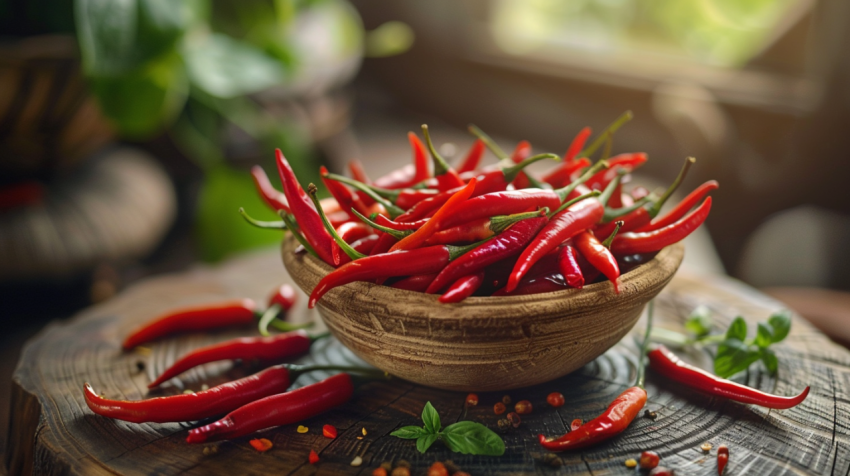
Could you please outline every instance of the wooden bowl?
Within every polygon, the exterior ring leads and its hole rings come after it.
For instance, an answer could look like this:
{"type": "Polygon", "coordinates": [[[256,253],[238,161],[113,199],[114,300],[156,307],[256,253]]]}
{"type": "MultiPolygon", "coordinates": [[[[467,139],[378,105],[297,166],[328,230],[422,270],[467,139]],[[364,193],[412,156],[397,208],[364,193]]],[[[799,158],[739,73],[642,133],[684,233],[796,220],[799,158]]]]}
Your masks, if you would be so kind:
{"type": "MultiPolygon", "coordinates": [[[[681,263],[684,253],[683,244],[677,244],[660,251],[656,257],[622,276],[619,295],[614,293],[609,281],[574,289],[534,295],[502,297],[471,297],[458,304],[441,304],[436,296],[362,282],[353,283],[330,290],[317,304],[320,314],[332,334],[362,359],[394,375],[416,383],[449,390],[480,391],[506,390],[542,383],[567,374],[587,364],[618,342],[636,323],[645,304],[659,293],[671,279],[681,263]]],[[[282,245],[283,262],[294,280],[307,294],[333,268],[306,253],[294,254],[298,243],[289,235],[282,245]]]]}

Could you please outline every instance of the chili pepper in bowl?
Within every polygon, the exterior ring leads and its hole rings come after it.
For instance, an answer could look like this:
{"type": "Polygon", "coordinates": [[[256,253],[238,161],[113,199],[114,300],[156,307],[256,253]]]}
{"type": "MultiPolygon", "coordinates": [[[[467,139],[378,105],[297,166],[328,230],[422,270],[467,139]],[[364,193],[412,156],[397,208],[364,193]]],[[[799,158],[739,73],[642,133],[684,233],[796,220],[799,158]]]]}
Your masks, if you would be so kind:
{"type": "MultiPolygon", "coordinates": [[[[409,132],[408,137],[413,154],[414,164],[396,170],[374,181],[375,185],[382,188],[394,189],[410,187],[429,178],[428,160],[424,146],[419,138],[413,132],[409,132]]],[[[367,182],[362,179],[361,182],[367,182]]]]}
{"type": "Polygon", "coordinates": [[[647,399],[647,394],[644,388],[645,376],[645,354],[648,344],[653,318],[654,302],[650,301],[648,308],[648,316],[647,327],[639,355],[637,369],[637,376],[635,386],[628,388],[615,399],[601,415],[583,424],[577,428],[556,439],[549,439],[541,434],[537,437],[543,447],[551,451],[559,451],[579,449],[600,443],[624,431],[635,418],[643,407],[647,399]]]}
{"type": "Polygon", "coordinates": [[[285,195],[273,187],[265,171],[262,167],[256,165],[251,168],[252,177],[256,188],[260,195],[269,207],[275,210],[283,210],[289,213],[290,211],[285,195]]]}
{"type": "Polygon", "coordinates": [[[432,235],[439,230],[444,221],[449,219],[457,213],[457,209],[467,200],[474,190],[477,181],[473,178],[466,186],[454,194],[425,224],[413,233],[394,244],[389,251],[409,250],[413,249],[421,245],[432,235]]]}
{"type": "Polygon", "coordinates": [[[617,227],[609,239],[604,243],[599,242],[597,238],[591,233],[585,230],[574,237],[573,241],[577,249],[588,262],[601,272],[610,280],[613,285],[615,293],[619,293],[619,282],[620,270],[616,259],[609,249],[610,243],[622,222],[617,222],[617,227]]]}
{"type": "Polygon", "coordinates": [[[441,191],[447,190],[464,185],[464,181],[460,178],[458,174],[445,160],[436,150],[430,137],[428,126],[424,123],[421,127],[433,164],[433,174],[437,182],[436,188],[441,191]]]}
{"type": "Polygon", "coordinates": [[[468,275],[460,278],[453,283],[439,299],[440,303],[457,303],[462,301],[476,292],[483,282],[484,278],[484,272],[480,271],[477,273],[468,275]]]}
{"type": "Polygon", "coordinates": [[[699,207],[677,222],[657,230],[646,232],[630,232],[619,235],[612,241],[611,251],[618,255],[624,255],[648,253],[658,251],[665,247],[680,241],[689,235],[704,222],[708,215],[711,207],[712,199],[709,195],[699,207]]]}
{"type": "Polygon", "coordinates": [[[578,289],[582,289],[584,282],[584,277],[577,260],[577,252],[575,248],[569,244],[560,248],[558,255],[558,262],[561,273],[566,283],[571,287],[578,289]]]}
{"type": "Polygon", "coordinates": [[[463,174],[467,172],[474,172],[477,168],[483,156],[485,145],[480,139],[476,139],[469,151],[462,161],[455,168],[458,174],[463,174]]]}
{"type": "Polygon", "coordinates": [[[685,363],[663,345],[660,345],[647,353],[652,370],[668,378],[708,394],[735,401],[775,409],[788,409],[800,404],[808,395],[810,387],[806,387],[800,394],[792,397],[785,397],[769,394],[714,375],[699,368],[685,363]]]}
{"type": "Polygon", "coordinates": [[[653,231],[665,227],[674,223],[680,219],[706,196],[711,191],[719,188],[718,182],[711,180],[699,186],[681,201],[664,216],[654,220],[650,223],[639,228],[633,231],[640,232],[644,232],[653,231]]]}

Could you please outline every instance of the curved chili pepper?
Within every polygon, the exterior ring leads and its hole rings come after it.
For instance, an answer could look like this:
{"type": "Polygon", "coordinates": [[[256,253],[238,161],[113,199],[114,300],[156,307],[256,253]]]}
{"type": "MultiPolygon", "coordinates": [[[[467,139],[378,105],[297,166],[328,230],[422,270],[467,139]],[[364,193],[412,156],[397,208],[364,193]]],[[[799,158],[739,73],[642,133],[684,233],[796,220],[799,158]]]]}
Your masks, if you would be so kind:
{"type": "Polygon", "coordinates": [[[619,170],[623,169],[627,171],[631,171],[637,168],[648,160],[646,153],[623,153],[605,160],[610,168],[596,173],[586,181],[586,185],[591,189],[600,190],[604,189],[616,176],[619,170]]]}
{"type": "Polygon", "coordinates": [[[542,433],[538,437],[540,442],[543,447],[551,451],[560,451],[584,448],[604,441],[624,431],[635,418],[645,404],[648,396],[644,388],[645,373],[644,354],[647,348],[653,317],[653,310],[654,304],[650,300],[648,315],[648,322],[642,345],[638,365],[638,371],[635,386],[628,388],[615,399],[601,415],[583,424],[577,428],[556,439],[547,439],[542,433]]]}
{"type": "Polygon", "coordinates": [[[670,379],[711,395],[747,404],[753,404],[767,408],[776,409],[786,409],[794,407],[804,401],[810,390],[808,386],[798,395],[791,397],[778,396],[763,392],[714,375],[704,370],[685,363],[663,345],[660,345],[647,353],[652,370],[670,379]]]}
{"type": "Polygon", "coordinates": [[[577,160],[566,162],[543,176],[542,180],[555,188],[560,188],[570,183],[572,175],[578,171],[591,166],[591,163],[589,159],[583,157],[577,160]]]}
{"type": "Polygon", "coordinates": [[[200,365],[221,360],[256,360],[267,363],[277,363],[287,359],[302,355],[309,351],[310,346],[315,339],[310,337],[303,331],[294,331],[270,337],[258,337],[238,338],[199,348],[192,351],[179,359],[148,385],[148,388],[155,388],[164,382],[200,365]]]}
{"type": "Polygon", "coordinates": [[[444,292],[438,300],[442,303],[457,303],[462,301],[476,292],[483,282],[484,276],[484,271],[459,278],[444,292]]]}
{"type": "Polygon", "coordinates": [[[544,208],[555,209],[561,204],[561,200],[553,190],[532,189],[517,190],[491,193],[471,198],[459,205],[450,216],[446,217],[440,225],[440,230],[463,224],[477,219],[501,215],[509,215],[544,208]]]}
{"type": "Polygon", "coordinates": [[[453,195],[434,215],[434,216],[415,232],[399,241],[390,248],[390,251],[408,250],[413,249],[421,245],[432,235],[439,230],[444,221],[456,215],[459,208],[470,196],[474,190],[477,182],[476,179],[472,179],[465,187],[453,195]]]}
{"type": "MultiPolygon", "coordinates": [[[[359,222],[348,222],[339,226],[336,230],[341,239],[350,244],[360,239],[373,234],[372,229],[368,226],[359,222]]],[[[340,248],[339,244],[334,241],[332,247],[333,258],[335,267],[347,262],[351,259],[340,248]]]]}
{"type": "Polygon", "coordinates": [[[280,306],[281,310],[285,312],[292,308],[297,300],[297,295],[291,285],[287,284],[282,284],[269,298],[267,304],[267,308],[270,308],[275,305],[280,306]]]}
{"type": "Polygon", "coordinates": [[[714,180],[710,180],[699,186],[681,201],[665,215],[653,221],[649,224],[633,230],[639,232],[647,232],[656,230],[672,224],[680,219],[706,196],[711,191],[719,188],[718,182],[714,180]]]}
{"type": "Polygon", "coordinates": [[[341,373],[327,379],[289,392],[267,397],[254,401],[235,410],[216,422],[191,430],[186,440],[189,444],[216,440],[237,438],[266,428],[299,422],[346,403],[353,396],[354,388],[350,375],[341,373]]]}
{"type": "MultiPolygon", "coordinates": [[[[527,158],[531,156],[532,150],[531,144],[527,140],[522,140],[517,145],[510,157],[511,161],[518,164],[527,158]]],[[[522,189],[532,187],[532,179],[524,172],[520,172],[512,182],[512,183],[516,189],[522,189]]]]}
{"type": "Polygon", "coordinates": [[[665,247],[680,241],[697,229],[707,219],[711,206],[712,199],[709,195],[699,207],[676,223],[667,226],[650,232],[630,232],[619,235],[613,240],[611,251],[618,255],[624,255],[648,253],[658,251],[665,247]]]}
{"type": "Polygon", "coordinates": [[[333,259],[331,245],[333,240],[326,230],[311,199],[300,185],[288,162],[280,150],[276,148],[276,157],[278,169],[288,203],[302,233],[320,258],[328,264],[333,265],[333,259]]]}
{"type": "Polygon", "coordinates": [[[601,201],[590,198],[585,200],[575,199],[579,200],[553,216],[549,222],[534,239],[523,251],[514,268],[507,284],[507,292],[513,291],[527,271],[540,259],[565,241],[597,223],[602,217],[604,213],[604,207],[601,201]]]}
{"type": "Polygon", "coordinates": [[[427,288],[437,275],[437,273],[432,273],[430,274],[414,275],[400,280],[390,285],[390,287],[424,293],[427,288]]]}
{"type": "Polygon", "coordinates": [[[490,218],[483,218],[437,232],[432,235],[424,244],[429,245],[450,244],[464,242],[468,243],[482,240],[490,237],[494,235],[493,231],[490,227],[490,218]]]}
{"type": "Polygon", "coordinates": [[[373,234],[366,237],[360,239],[351,243],[351,247],[360,253],[367,255],[370,255],[380,238],[378,235],[373,234]]]}
{"type": "Polygon", "coordinates": [[[560,270],[565,282],[571,287],[578,289],[582,289],[584,284],[584,277],[577,259],[577,251],[573,246],[567,245],[561,248],[558,253],[558,262],[560,270]]]}
{"type": "Polygon", "coordinates": [[[437,189],[443,191],[464,185],[464,181],[460,178],[458,174],[445,160],[436,150],[430,137],[428,126],[424,123],[421,127],[433,164],[434,171],[433,173],[434,177],[437,181],[437,189]]]}
{"type": "Polygon", "coordinates": [[[336,200],[341,210],[347,212],[353,208],[359,212],[365,214],[369,213],[369,207],[360,198],[360,197],[347,188],[344,184],[327,178],[329,172],[325,166],[320,166],[320,176],[323,183],[330,193],[336,200]]]}
{"type": "Polygon", "coordinates": [[[247,299],[242,299],[207,305],[185,308],[169,312],[147,323],[127,336],[123,343],[123,349],[128,350],[140,345],[172,334],[199,331],[229,327],[250,325],[256,322],[257,307],[253,300],[247,299]]]}
{"type": "MultiPolygon", "coordinates": [[[[353,179],[365,184],[370,185],[373,183],[366,173],[360,161],[355,159],[348,162],[349,173],[353,179]]],[[[355,192],[363,203],[371,207],[375,202],[367,195],[357,189],[355,192]]]]}
{"type": "Polygon", "coordinates": [[[262,167],[256,165],[251,168],[251,174],[256,188],[260,195],[269,207],[275,210],[283,210],[289,213],[290,211],[285,195],[273,187],[265,171],[262,167]]]}
{"type": "Polygon", "coordinates": [[[514,224],[505,231],[454,261],[443,269],[425,292],[431,294],[441,290],[461,277],[476,273],[490,265],[520,252],[525,245],[532,239],[548,220],[544,212],[544,216],[525,219],[514,224]]]}
{"type": "Polygon", "coordinates": [[[563,160],[565,162],[571,162],[579,155],[583,148],[592,131],[590,127],[584,127],[574,138],[564,155],[563,160]]]}
{"type": "Polygon", "coordinates": [[[477,169],[483,155],[485,147],[484,143],[480,139],[476,139],[464,159],[460,162],[456,168],[456,173],[461,174],[468,172],[472,172],[477,169]]]}
{"type": "Polygon", "coordinates": [[[479,245],[477,243],[461,247],[441,245],[374,255],[349,262],[325,276],[316,286],[311,293],[308,307],[313,308],[318,300],[328,291],[333,288],[357,281],[371,281],[377,279],[399,276],[438,273],[452,260],[479,245]]]}
{"type": "Polygon", "coordinates": [[[402,222],[394,221],[380,214],[374,216],[373,222],[384,227],[399,231],[415,230],[427,223],[428,219],[422,219],[410,222],[402,222]]]}
{"type": "Polygon", "coordinates": [[[717,452],[717,468],[718,476],[722,476],[723,472],[725,468],[728,463],[729,457],[729,451],[727,445],[719,445],[717,452]]]}
{"type": "Polygon", "coordinates": [[[429,178],[428,160],[424,146],[419,138],[413,132],[409,132],[408,137],[413,154],[414,164],[403,167],[375,180],[374,183],[377,187],[389,189],[397,189],[410,187],[423,181],[429,178]]]}
{"type": "Polygon", "coordinates": [[[585,230],[577,235],[573,239],[576,248],[586,260],[608,278],[612,282],[615,293],[619,293],[619,279],[620,273],[618,264],[616,259],[608,248],[603,245],[593,234],[585,230]]]}

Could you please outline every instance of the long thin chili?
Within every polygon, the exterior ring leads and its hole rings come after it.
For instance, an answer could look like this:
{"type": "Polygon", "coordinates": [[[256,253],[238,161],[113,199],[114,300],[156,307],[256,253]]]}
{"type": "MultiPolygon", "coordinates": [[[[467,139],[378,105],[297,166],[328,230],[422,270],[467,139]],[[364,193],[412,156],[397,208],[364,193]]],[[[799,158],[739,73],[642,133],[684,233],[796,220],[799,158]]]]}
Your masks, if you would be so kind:
{"type": "Polygon", "coordinates": [[[467,172],[471,172],[476,170],[483,156],[485,145],[480,139],[476,139],[469,151],[462,161],[458,165],[456,168],[456,173],[461,174],[467,172]]]}
{"type": "Polygon", "coordinates": [[[577,251],[573,246],[567,245],[561,248],[558,253],[558,262],[561,273],[566,283],[572,288],[582,289],[584,284],[584,277],[577,259],[577,251]]]}
{"type": "Polygon", "coordinates": [[[439,301],[442,303],[457,303],[462,301],[476,292],[483,282],[484,278],[484,270],[477,273],[462,277],[457,280],[440,296],[439,301]]]}
{"type": "Polygon", "coordinates": [[[281,210],[290,211],[285,195],[273,187],[265,171],[262,167],[256,165],[251,168],[251,174],[256,188],[260,195],[269,207],[275,210],[281,210]]]}
{"type": "Polygon", "coordinates": [[[711,180],[704,183],[698,187],[682,200],[672,209],[668,213],[661,217],[654,220],[650,223],[632,231],[641,232],[653,231],[665,227],[674,223],[680,219],[695,206],[711,191],[719,188],[718,181],[711,180]]]}
{"type": "Polygon", "coordinates": [[[474,190],[477,180],[473,178],[465,187],[454,194],[434,215],[430,220],[412,234],[399,241],[390,248],[390,251],[409,250],[420,246],[432,235],[439,230],[445,221],[450,219],[456,214],[458,209],[470,196],[474,190]]]}
{"type": "Polygon", "coordinates": [[[583,231],[574,237],[573,240],[576,248],[586,260],[608,278],[612,283],[615,292],[619,294],[619,279],[620,273],[618,264],[616,259],[608,248],[601,243],[593,234],[588,231],[583,231]]]}
{"type": "Polygon", "coordinates": [[[627,255],[653,252],[680,241],[697,229],[706,219],[710,211],[712,199],[709,195],[699,207],[677,222],[660,229],[648,232],[631,232],[618,235],[613,241],[611,251],[618,255],[627,255]]]}

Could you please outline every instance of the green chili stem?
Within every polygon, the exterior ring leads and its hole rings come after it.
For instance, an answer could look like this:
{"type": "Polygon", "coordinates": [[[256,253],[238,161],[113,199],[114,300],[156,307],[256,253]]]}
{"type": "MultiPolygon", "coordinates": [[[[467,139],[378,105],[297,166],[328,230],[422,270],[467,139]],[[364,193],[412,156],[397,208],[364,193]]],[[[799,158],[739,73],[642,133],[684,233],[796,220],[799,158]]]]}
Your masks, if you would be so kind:
{"type": "Polygon", "coordinates": [[[467,245],[461,246],[445,245],[449,252],[449,261],[452,261],[457,258],[469,251],[474,249],[490,240],[492,237],[486,239],[467,245]]]}
{"type": "MultiPolygon", "coordinates": [[[[548,153],[543,154],[539,154],[526,159],[517,164],[502,169],[506,182],[509,183],[513,181],[520,172],[522,172],[524,168],[531,164],[541,160],[550,159],[558,160],[561,158],[554,154],[548,153]]],[[[530,180],[533,178],[529,175],[530,180]]]]}
{"type": "Polygon", "coordinates": [[[560,189],[555,190],[555,192],[559,197],[562,202],[566,199],[573,190],[588,180],[594,175],[604,169],[609,167],[607,161],[599,161],[588,169],[577,179],[570,184],[560,189]]]}
{"type": "Polygon", "coordinates": [[[497,234],[502,232],[517,222],[527,219],[547,215],[549,210],[547,207],[541,209],[536,211],[520,213],[509,215],[503,215],[491,217],[490,222],[489,229],[497,234]]]}
{"type": "Polygon", "coordinates": [[[390,215],[391,218],[395,218],[405,212],[400,208],[375,192],[371,187],[358,181],[336,174],[330,173],[324,176],[324,177],[350,186],[362,192],[384,207],[390,215]]]}
{"type": "Polygon", "coordinates": [[[647,325],[640,351],[638,363],[636,383],[635,386],[640,388],[644,388],[645,376],[645,364],[646,356],[650,335],[652,328],[654,309],[654,300],[651,300],[648,304],[648,310],[647,325]]]}
{"type": "Polygon", "coordinates": [[[602,223],[608,223],[618,218],[626,215],[643,206],[650,201],[650,197],[645,197],[636,201],[632,205],[615,209],[606,207],[603,216],[602,223]]]}
{"type": "Polygon", "coordinates": [[[599,198],[600,202],[604,205],[607,205],[608,202],[613,195],[622,180],[622,178],[627,172],[621,169],[617,171],[617,175],[608,185],[603,191],[599,198]]]}
{"type": "Polygon", "coordinates": [[[245,212],[244,208],[240,207],[239,212],[244,219],[250,224],[258,228],[265,229],[275,229],[286,230],[287,228],[285,222],[281,221],[277,222],[267,221],[263,221],[255,219],[251,217],[245,212]]]}
{"type": "Polygon", "coordinates": [[[630,111],[626,111],[619,117],[599,136],[586,148],[576,156],[578,158],[591,156],[605,141],[607,135],[613,135],[620,127],[633,118],[633,113],[630,111]]]}
{"type": "Polygon", "coordinates": [[[261,335],[264,336],[270,336],[268,329],[269,324],[277,317],[281,310],[281,306],[278,304],[274,304],[265,310],[259,320],[258,328],[261,335]]]}
{"type": "Polygon", "coordinates": [[[307,191],[316,208],[319,215],[326,229],[336,242],[339,247],[353,260],[356,260],[368,256],[357,251],[341,238],[329,221],[321,206],[321,205],[316,195],[317,189],[316,185],[312,183],[309,183],[307,191]]]}
{"type": "Polygon", "coordinates": [[[400,240],[409,235],[413,233],[416,230],[398,230],[392,229],[376,223],[372,220],[364,216],[355,210],[351,209],[352,213],[356,216],[362,221],[366,224],[375,229],[383,232],[388,234],[394,238],[400,240]]]}
{"type": "Polygon", "coordinates": [[[595,190],[588,193],[575,198],[564,203],[557,209],[553,212],[548,215],[550,219],[570,206],[578,202],[587,198],[600,196],[601,192],[595,190]]]}
{"type": "Polygon", "coordinates": [[[617,221],[615,224],[615,228],[609,236],[601,244],[606,248],[610,248],[611,244],[612,243],[620,228],[624,225],[624,221],[617,221]]]}
{"type": "Polygon", "coordinates": [[[306,251],[313,255],[313,256],[318,257],[318,255],[311,245],[307,241],[301,234],[298,230],[299,228],[293,217],[280,209],[279,214],[289,230],[300,244],[304,247],[306,251]]]}
{"type": "Polygon", "coordinates": [[[498,145],[492,138],[475,125],[469,125],[468,130],[485,144],[487,148],[491,150],[497,158],[502,159],[509,158],[509,155],[502,149],[498,145]]]}
{"type": "Polygon", "coordinates": [[[449,171],[450,167],[443,157],[436,151],[430,136],[427,124],[423,124],[421,127],[433,162],[434,174],[435,177],[443,175],[449,171]]]}
{"type": "Polygon", "coordinates": [[[690,167],[695,163],[696,159],[692,157],[687,157],[679,173],[674,181],[657,201],[648,210],[650,217],[654,218],[657,216],[664,204],[676,190],[684,179],[690,167]]]}

